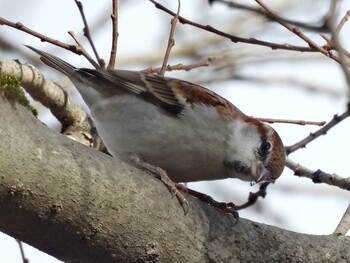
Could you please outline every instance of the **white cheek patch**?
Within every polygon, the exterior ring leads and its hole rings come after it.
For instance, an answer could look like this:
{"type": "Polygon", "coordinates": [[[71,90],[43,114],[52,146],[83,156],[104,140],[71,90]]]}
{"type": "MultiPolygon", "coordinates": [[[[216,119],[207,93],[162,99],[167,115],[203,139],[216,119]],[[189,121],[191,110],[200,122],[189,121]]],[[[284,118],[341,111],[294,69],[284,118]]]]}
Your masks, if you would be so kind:
{"type": "Polygon", "coordinates": [[[231,158],[245,163],[254,161],[256,157],[255,156],[255,150],[259,147],[261,139],[255,126],[246,123],[242,121],[236,121],[230,125],[231,135],[228,142],[229,146],[226,153],[228,158],[231,158]]]}

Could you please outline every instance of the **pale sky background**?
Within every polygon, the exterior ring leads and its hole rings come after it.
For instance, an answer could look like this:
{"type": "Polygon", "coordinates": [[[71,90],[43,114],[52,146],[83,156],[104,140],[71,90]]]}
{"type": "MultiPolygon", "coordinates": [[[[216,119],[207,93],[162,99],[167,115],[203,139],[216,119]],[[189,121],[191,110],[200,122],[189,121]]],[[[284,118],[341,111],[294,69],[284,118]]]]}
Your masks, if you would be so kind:
{"type": "MultiPolygon", "coordinates": [[[[212,89],[231,101],[246,114],[259,117],[263,117],[320,121],[328,121],[335,115],[345,112],[349,92],[339,66],[333,61],[320,56],[318,60],[299,61],[273,60],[269,63],[253,64],[239,68],[239,73],[271,78],[284,76],[294,79],[308,81],[316,86],[335,91],[344,95],[333,97],[321,92],[310,92],[287,83],[278,83],[274,85],[264,85],[242,81],[232,81],[214,82],[205,86],[212,89]]],[[[260,201],[254,206],[240,212],[240,216],[252,220],[278,226],[293,231],[314,234],[332,234],[350,201],[350,193],[328,185],[313,184],[309,179],[295,177],[287,167],[281,177],[274,185],[269,186],[266,198],[260,201]]],[[[167,39],[162,33],[169,31],[170,17],[157,9],[147,0],[120,1],[120,9],[118,58],[123,61],[130,57],[165,51],[167,39]]],[[[34,0],[30,1],[12,0],[0,0],[0,16],[14,22],[19,21],[34,30],[65,42],[74,43],[66,31],[73,30],[80,35],[83,27],[80,15],[73,1],[69,0],[52,1],[34,0]]],[[[309,144],[306,149],[300,150],[289,156],[295,161],[315,170],[319,169],[349,178],[350,120],[345,120],[324,136],[309,144]]],[[[189,186],[208,194],[219,200],[235,202],[239,204],[245,201],[250,191],[258,189],[236,179],[218,181],[190,183],[189,186]]],[[[77,66],[91,67],[85,59],[74,55],[19,31],[0,25],[0,37],[34,57],[32,53],[24,48],[22,44],[30,45],[51,52],[77,66]]],[[[187,0],[182,2],[181,14],[192,20],[219,27],[221,22],[237,13],[219,4],[210,7],[204,0],[187,0]]],[[[272,125],[279,133],[286,145],[291,145],[319,128],[314,126],[302,126],[283,124],[272,125]]],[[[299,7],[284,14],[295,19],[314,21],[320,13],[326,13],[328,1],[324,0],[316,3],[317,12],[311,14],[309,8],[316,1],[299,1],[299,7]]],[[[91,26],[100,24],[101,17],[109,17],[111,1],[83,1],[86,16],[91,26]]],[[[17,242],[10,237],[0,233],[0,262],[22,263],[17,242]]],[[[102,23],[102,28],[91,32],[100,55],[108,61],[110,49],[110,23],[102,23]]],[[[273,25],[256,36],[268,40],[275,40],[277,36],[280,43],[304,44],[278,25],[273,25]]],[[[25,246],[25,254],[31,263],[44,262],[61,262],[29,246],[25,246]]],[[[199,35],[212,35],[207,33],[179,24],[176,31],[184,34],[178,38],[190,37],[195,38],[199,35]]],[[[345,47],[350,50],[350,21],[342,30],[342,39],[345,47]]],[[[0,57],[19,58],[21,62],[36,63],[14,52],[10,53],[0,50],[0,57]]],[[[130,65],[117,64],[119,68],[134,69],[143,69],[149,66],[160,66],[161,60],[154,64],[130,65]]],[[[43,65],[40,69],[48,76],[60,81],[64,80],[61,75],[43,65]]],[[[53,126],[54,121],[47,111],[41,110],[40,119],[53,126]]],[[[261,50],[273,57],[281,53],[265,48],[250,46],[251,50],[261,50]]],[[[172,73],[167,75],[187,79],[197,70],[190,72],[172,73]]],[[[241,44],[235,44],[227,40],[225,45],[238,51],[246,47],[241,44]]],[[[350,1],[344,1],[339,15],[343,16],[350,8],[350,1]]],[[[177,1],[163,1],[158,2],[167,4],[175,11],[177,1]]],[[[286,52],[288,56],[308,56],[291,52],[286,52]]],[[[170,64],[185,62],[182,60],[174,60],[170,59],[170,64]]],[[[82,103],[75,92],[75,101],[82,103]]],[[[242,32],[242,36],[249,37],[246,32],[242,32]]],[[[196,69],[205,72],[209,69],[196,69]]],[[[244,2],[254,4],[253,0],[244,2]]],[[[279,1],[265,1],[270,3],[279,1]]]]}

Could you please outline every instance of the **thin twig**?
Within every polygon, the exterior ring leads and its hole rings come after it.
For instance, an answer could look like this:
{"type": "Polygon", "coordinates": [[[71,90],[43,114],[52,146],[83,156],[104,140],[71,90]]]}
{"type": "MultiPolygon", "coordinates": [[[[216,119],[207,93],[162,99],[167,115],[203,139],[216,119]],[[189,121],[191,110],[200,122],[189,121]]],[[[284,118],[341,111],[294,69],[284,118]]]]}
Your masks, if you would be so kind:
{"type": "MultiPolygon", "coordinates": [[[[263,46],[269,47],[272,49],[277,50],[275,49],[289,50],[305,52],[318,52],[314,49],[309,47],[291,45],[289,44],[279,44],[260,40],[253,38],[244,38],[232,35],[219,30],[209,25],[204,25],[194,22],[183,17],[179,16],[178,18],[180,23],[190,25],[194,27],[199,28],[204,30],[229,39],[235,43],[239,42],[244,43],[263,46]]],[[[176,14],[154,0],[148,0],[155,5],[155,7],[173,16],[176,16],[176,14]]]]}
{"type": "MultiPolygon", "coordinates": [[[[192,69],[196,68],[209,66],[212,61],[216,59],[213,57],[209,57],[207,60],[200,62],[192,64],[184,65],[180,63],[181,64],[171,65],[167,65],[165,69],[166,71],[181,70],[189,71],[192,69]]],[[[160,74],[160,72],[161,68],[158,68],[150,67],[142,71],[144,72],[151,73],[155,73],[160,74]]]]}
{"type": "Polygon", "coordinates": [[[309,143],[317,138],[322,135],[324,135],[332,128],[339,123],[345,119],[350,116],[350,109],[347,109],[344,113],[339,116],[336,114],[331,121],[314,133],[310,133],[310,135],[298,142],[293,145],[286,147],[286,151],[287,155],[301,148],[303,148],[309,143]]]}
{"type": "Polygon", "coordinates": [[[16,239],[17,242],[19,246],[20,250],[23,263],[29,263],[29,259],[26,258],[24,253],[23,244],[21,240],[16,239]]]}
{"type": "Polygon", "coordinates": [[[344,17],[342,19],[336,28],[334,28],[334,23],[336,15],[335,13],[330,17],[328,25],[332,33],[332,42],[334,45],[335,50],[338,52],[340,61],[340,65],[345,77],[346,81],[347,81],[348,89],[350,89],[350,77],[349,64],[347,60],[346,55],[343,51],[345,49],[343,49],[339,39],[339,33],[343,25],[347,22],[350,15],[350,11],[348,11],[344,17]]]}
{"type": "Polygon", "coordinates": [[[311,39],[301,32],[300,29],[292,26],[286,22],[280,19],[263,1],[259,0],[255,0],[271,17],[272,18],[277,22],[287,29],[292,32],[300,38],[304,40],[310,47],[311,48],[321,53],[326,56],[331,58],[339,63],[341,63],[340,62],[339,58],[333,55],[330,50],[328,50],[318,45],[311,39]]]}
{"type": "MultiPolygon", "coordinates": [[[[320,33],[319,35],[328,43],[322,47],[328,50],[337,50],[337,47],[335,47],[334,43],[331,38],[330,39],[327,35],[320,33]]],[[[341,47],[339,47],[342,53],[349,58],[350,58],[350,52],[349,52],[345,49],[341,47]]]]}
{"type": "Polygon", "coordinates": [[[113,12],[111,16],[112,22],[112,46],[111,50],[110,59],[107,68],[109,70],[113,70],[115,67],[116,62],[117,46],[119,34],[118,31],[118,0],[113,0],[112,2],[112,6],[113,12]]]}
{"type": "Polygon", "coordinates": [[[175,44],[174,35],[177,21],[178,21],[179,14],[180,12],[181,2],[182,1],[178,0],[178,7],[176,15],[171,19],[171,29],[169,35],[168,43],[165,55],[163,61],[161,69],[159,72],[159,75],[163,76],[166,70],[166,68],[169,58],[171,49],[175,44]]]}
{"type": "Polygon", "coordinates": [[[5,25],[19,30],[29,34],[40,39],[43,42],[47,42],[63,48],[73,52],[80,55],[82,54],[82,50],[78,46],[72,45],[67,44],[58,40],[48,37],[42,34],[30,29],[22,24],[21,22],[17,22],[15,23],[0,17],[0,25],[5,25]]]}
{"type": "Polygon", "coordinates": [[[78,38],[75,34],[74,31],[68,31],[68,34],[71,35],[75,42],[76,42],[82,53],[85,57],[96,69],[101,68],[101,66],[97,63],[94,60],[90,55],[85,49],[82,45],[78,38]]]}
{"type": "Polygon", "coordinates": [[[348,231],[350,228],[350,205],[349,205],[343,215],[343,216],[338,225],[333,233],[334,234],[338,235],[345,236],[348,231]]]}
{"type": "Polygon", "coordinates": [[[330,185],[335,186],[341,189],[350,191],[350,177],[346,178],[333,173],[334,174],[330,174],[323,171],[319,169],[317,170],[312,170],[297,163],[293,161],[289,158],[287,158],[286,161],[286,166],[292,170],[296,176],[305,177],[310,179],[315,183],[324,183],[330,185]]]}
{"type": "MultiPolygon", "coordinates": [[[[322,22],[317,24],[305,23],[302,22],[289,19],[278,16],[279,19],[293,25],[307,29],[307,30],[319,32],[320,31],[325,31],[328,29],[326,25],[327,18],[328,16],[324,17],[322,22]]],[[[257,8],[252,6],[247,5],[234,2],[234,1],[215,0],[211,0],[208,2],[212,3],[217,2],[225,4],[230,7],[243,10],[254,12],[263,16],[267,18],[267,19],[271,19],[271,16],[265,11],[261,8],[257,8]]]]}
{"type": "Polygon", "coordinates": [[[265,118],[261,118],[253,117],[255,118],[262,122],[273,123],[280,123],[295,124],[304,126],[307,125],[313,125],[322,126],[327,122],[323,121],[318,121],[320,122],[312,121],[297,120],[281,119],[277,119],[265,118]]]}
{"type": "MultiPolygon", "coordinates": [[[[70,45],[55,39],[46,36],[42,34],[30,29],[19,22],[15,23],[12,22],[0,17],[0,25],[6,25],[14,28],[29,34],[40,39],[43,42],[47,42],[70,51],[74,53],[79,55],[83,55],[90,63],[96,67],[96,65],[99,67],[96,63],[80,44],[76,45],[70,45]]],[[[76,38],[73,37],[75,40],[76,42],[76,38]]]]}
{"type": "Polygon", "coordinates": [[[349,19],[350,17],[350,11],[349,9],[341,20],[337,27],[336,27],[334,31],[334,35],[339,35],[339,33],[342,28],[349,19]]]}
{"type": "Polygon", "coordinates": [[[99,57],[97,50],[94,44],[92,39],[87,21],[85,15],[82,3],[78,0],[75,0],[75,2],[78,8],[82,18],[84,25],[84,30],[83,28],[84,35],[88,40],[92,48],[99,65],[100,65],[101,68],[104,68],[105,64],[104,60],[99,57]]]}

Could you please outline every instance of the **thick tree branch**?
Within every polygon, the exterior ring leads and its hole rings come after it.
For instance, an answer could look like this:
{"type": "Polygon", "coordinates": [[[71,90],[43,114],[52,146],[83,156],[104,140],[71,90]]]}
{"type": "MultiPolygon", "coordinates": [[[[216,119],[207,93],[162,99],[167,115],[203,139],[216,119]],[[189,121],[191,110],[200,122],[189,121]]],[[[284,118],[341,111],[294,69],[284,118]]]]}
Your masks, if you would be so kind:
{"type": "Polygon", "coordinates": [[[28,64],[22,64],[17,61],[0,58],[0,75],[12,75],[17,78],[28,93],[30,94],[32,98],[39,102],[49,109],[62,125],[61,132],[82,143],[89,145],[91,144],[91,124],[87,115],[81,108],[70,99],[65,88],[45,78],[46,77],[32,65],[28,64]]]}
{"type": "Polygon", "coordinates": [[[329,262],[337,262],[350,257],[349,241],[348,237],[304,235],[242,219],[235,225],[236,221],[231,215],[221,212],[189,197],[191,208],[186,216],[176,199],[172,199],[166,187],[159,181],[150,176],[115,159],[78,143],[52,131],[35,118],[28,110],[17,104],[4,101],[0,95],[0,230],[16,238],[24,241],[64,261],[77,262],[143,262],[147,261],[172,262],[251,262],[259,258],[271,262],[318,262],[325,259],[329,262]]]}

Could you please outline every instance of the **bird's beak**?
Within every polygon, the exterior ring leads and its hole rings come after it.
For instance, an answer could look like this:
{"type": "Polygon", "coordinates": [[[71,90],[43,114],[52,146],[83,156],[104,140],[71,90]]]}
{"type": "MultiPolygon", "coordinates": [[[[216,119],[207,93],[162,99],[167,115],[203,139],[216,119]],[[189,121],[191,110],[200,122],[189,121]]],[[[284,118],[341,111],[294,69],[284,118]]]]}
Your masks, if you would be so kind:
{"type": "Polygon", "coordinates": [[[268,178],[270,174],[269,170],[262,164],[264,163],[258,162],[252,166],[252,174],[255,179],[255,183],[260,183],[266,181],[267,181],[268,178]]]}

